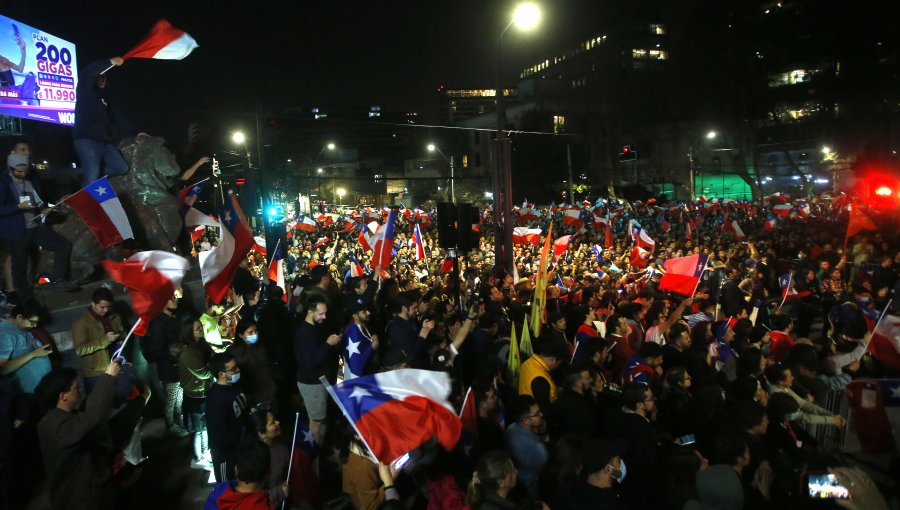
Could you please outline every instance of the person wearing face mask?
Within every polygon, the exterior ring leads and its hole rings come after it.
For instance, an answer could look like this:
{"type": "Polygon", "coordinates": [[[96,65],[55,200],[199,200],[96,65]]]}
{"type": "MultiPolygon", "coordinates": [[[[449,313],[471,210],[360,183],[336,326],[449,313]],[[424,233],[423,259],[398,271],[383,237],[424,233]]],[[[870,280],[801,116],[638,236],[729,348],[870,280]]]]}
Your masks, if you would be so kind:
{"type": "Polygon", "coordinates": [[[241,377],[241,369],[232,353],[226,352],[215,354],[211,359],[209,364],[211,372],[216,376],[215,384],[208,390],[205,414],[214,474],[217,482],[222,482],[234,476],[234,464],[241,439],[248,424],[249,411],[246,396],[242,391],[241,387],[236,385],[241,377]]]}
{"type": "Polygon", "coordinates": [[[38,436],[47,476],[51,508],[84,509],[110,509],[114,507],[113,456],[110,433],[107,424],[111,413],[115,388],[115,379],[121,368],[121,357],[107,364],[105,371],[99,376],[94,390],[87,398],[86,405],[82,408],[85,393],[78,380],[77,370],[68,367],[52,371],[42,378],[36,389],[36,394],[49,410],[37,425],[38,436]]]}
{"type": "Polygon", "coordinates": [[[623,441],[604,441],[595,439],[588,442],[583,451],[581,476],[575,483],[568,497],[566,509],[577,510],[624,510],[629,508],[619,496],[617,487],[626,479],[628,467],[622,457],[626,447],[623,441]]]}
{"type": "Polygon", "coordinates": [[[234,356],[242,372],[242,386],[246,392],[250,402],[254,404],[263,404],[267,407],[273,407],[275,403],[276,386],[270,370],[265,349],[260,342],[256,323],[250,320],[242,319],[237,326],[234,342],[228,349],[234,356]]]}
{"type": "Polygon", "coordinates": [[[652,508],[658,494],[653,489],[660,478],[656,468],[659,464],[656,419],[656,398],[648,385],[638,382],[631,382],[622,387],[621,410],[612,417],[609,423],[609,437],[623,439],[627,447],[622,455],[632,473],[622,487],[622,496],[629,508],[652,508]]]}

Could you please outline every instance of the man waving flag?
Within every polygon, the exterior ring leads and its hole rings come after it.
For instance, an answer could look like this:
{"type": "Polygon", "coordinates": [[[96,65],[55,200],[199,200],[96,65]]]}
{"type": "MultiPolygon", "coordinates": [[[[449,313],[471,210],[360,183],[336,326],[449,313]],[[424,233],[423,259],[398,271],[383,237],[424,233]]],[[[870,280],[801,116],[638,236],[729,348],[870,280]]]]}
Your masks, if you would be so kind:
{"type": "Polygon", "coordinates": [[[375,234],[372,247],[373,251],[372,257],[370,263],[370,268],[379,275],[381,270],[387,269],[390,266],[392,261],[397,213],[397,209],[391,209],[385,224],[381,226],[375,234]]]}

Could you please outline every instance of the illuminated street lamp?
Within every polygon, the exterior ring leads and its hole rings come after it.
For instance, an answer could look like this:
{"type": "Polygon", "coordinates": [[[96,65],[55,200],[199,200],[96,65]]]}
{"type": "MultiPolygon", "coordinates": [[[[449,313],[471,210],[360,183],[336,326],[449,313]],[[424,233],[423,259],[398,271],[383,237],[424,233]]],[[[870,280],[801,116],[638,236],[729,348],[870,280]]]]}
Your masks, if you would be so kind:
{"type": "Polygon", "coordinates": [[[337,188],[336,191],[337,195],[339,199],[338,205],[342,205],[343,199],[347,191],[343,188],[337,188]]]}
{"type": "Polygon", "coordinates": [[[501,77],[501,43],[504,35],[514,24],[518,30],[528,31],[535,29],[539,24],[541,16],[540,8],[534,2],[526,2],[518,5],[513,12],[510,20],[497,37],[495,45],[495,92],[497,123],[496,128],[497,132],[494,157],[493,187],[493,212],[495,232],[495,264],[499,264],[511,273],[513,264],[513,249],[512,234],[513,230],[512,205],[512,174],[510,156],[511,142],[505,130],[505,110],[503,88],[501,77]]]}
{"type": "Polygon", "coordinates": [[[232,134],[232,139],[234,143],[239,144],[243,144],[246,142],[246,138],[242,131],[237,131],[232,134]]]}
{"type": "Polygon", "coordinates": [[[455,204],[455,185],[454,162],[454,158],[452,155],[448,158],[434,143],[426,145],[429,152],[438,152],[443,158],[449,162],[450,174],[450,180],[451,202],[455,204]]]}
{"type": "MultiPolygon", "coordinates": [[[[689,185],[690,199],[691,201],[695,200],[695,164],[694,166],[695,154],[694,143],[692,142],[688,153],[689,161],[689,185]]],[[[706,133],[705,138],[710,141],[715,139],[717,137],[717,133],[715,130],[711,130],[706,133]]]]}

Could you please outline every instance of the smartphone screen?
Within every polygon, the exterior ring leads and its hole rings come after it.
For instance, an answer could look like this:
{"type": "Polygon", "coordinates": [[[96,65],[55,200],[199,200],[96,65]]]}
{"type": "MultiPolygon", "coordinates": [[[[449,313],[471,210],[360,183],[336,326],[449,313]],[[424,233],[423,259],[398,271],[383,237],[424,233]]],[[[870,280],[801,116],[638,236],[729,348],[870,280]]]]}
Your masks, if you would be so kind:
{"type": "Polygon", "coordinates": [[[821,499],[850,499],[850,495],[848,489],[840,484],[834,474],[828,473],[816,473],[808,475],[808,493],[810,498],[821,499]]]}
{"type": "Polygon", "coordinates": [[[404,455],[391,462],[391,466],[395,471],[399,471],[410,459],[410,453],[405,453],[404,455]]]}

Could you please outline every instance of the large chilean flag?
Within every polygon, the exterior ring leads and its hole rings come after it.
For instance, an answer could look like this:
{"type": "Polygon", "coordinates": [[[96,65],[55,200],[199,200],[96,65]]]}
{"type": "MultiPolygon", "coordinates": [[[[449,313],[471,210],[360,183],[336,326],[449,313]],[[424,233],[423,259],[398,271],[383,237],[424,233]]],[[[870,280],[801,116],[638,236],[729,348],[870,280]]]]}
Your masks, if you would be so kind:
{"type": "Polygon", "coordinates": [[[120,200],[105,176],[70,196],[65,202],[72,208],[95,235],[103,248],[107,248],[124,240],[133,238],[133,232],[120,200]]]}
{"type": "Polygon", "coordinates": [[[419,446],[432,437],[436,437],[442,446],[449,451],[456,445],[460,437],[462,425],[451,404],[447,399],[452,389],[449,375],[444,372],[410,369],[399,369],[351,379],[334,386],[325,386],[335,401],[377,459],[384,463],[389,463],[419,446]]]}
{"type": "Polygon", "coordinates": [[[676,258],[667,260],[664,265],[666,272],[661,278],[659,285],[659,290],[668,290],[686,296],[692,296],[707,264],[708,260],[708,255],[698,255],[676,258]]]}
{"type": "MultiPolygon", "coordinates": [[[[228,198],[219,212],[220,223],[212,222],[212,226],[220,227],[220,238],[218,246],[212,250],[201,252],[199,258],[201,275],[204,286],[209,297],[215,303],[220,303],[227,293],[239,263],[256,243],[250,229],[244,222],[242,213],[236,199],[232,193],[228,198]]],[[[211,220],[195,209],[191,208],[185,218],[186,226],[209,225],[211,220]]]]}

